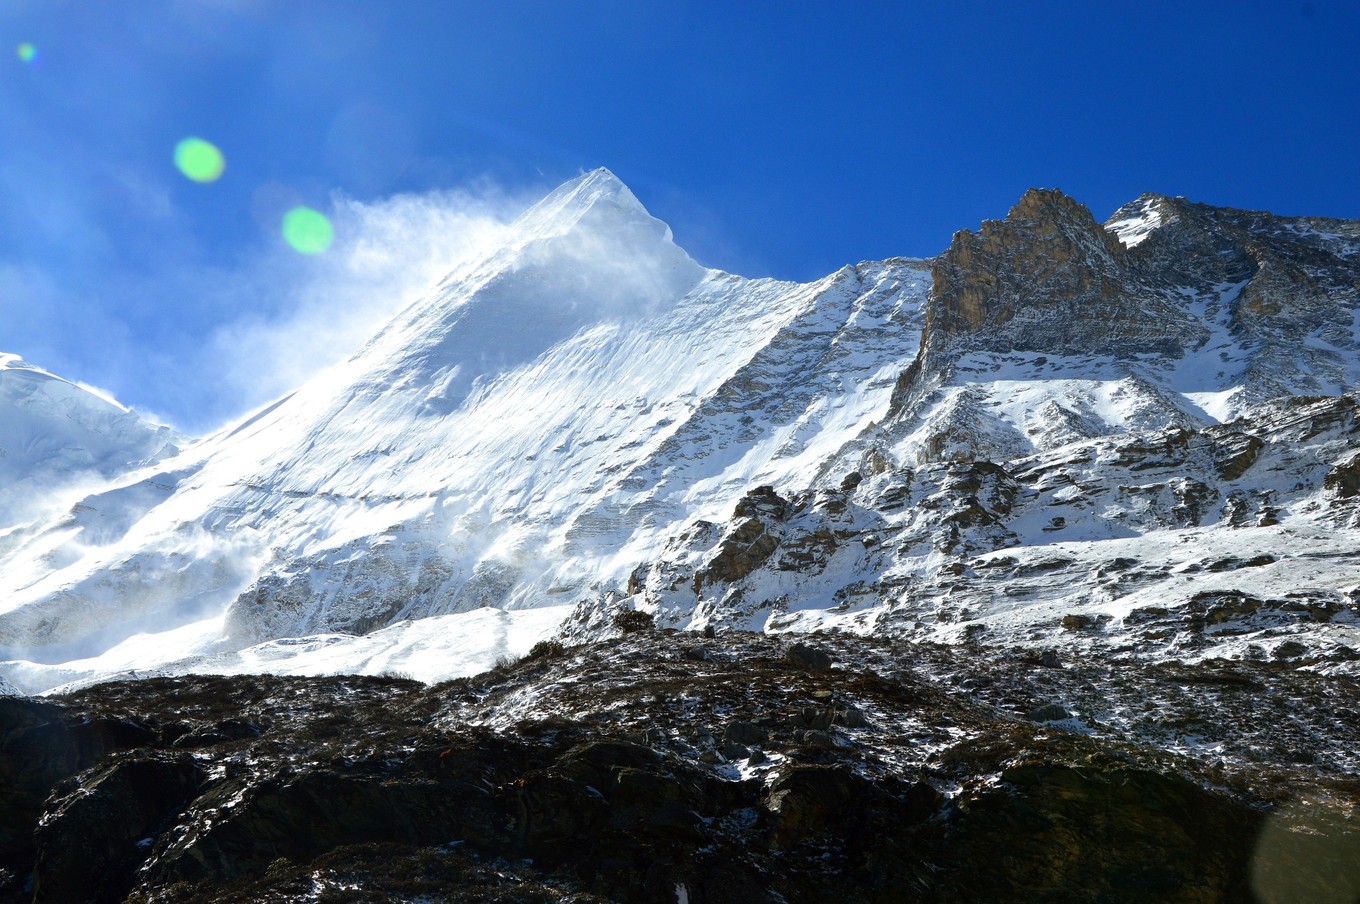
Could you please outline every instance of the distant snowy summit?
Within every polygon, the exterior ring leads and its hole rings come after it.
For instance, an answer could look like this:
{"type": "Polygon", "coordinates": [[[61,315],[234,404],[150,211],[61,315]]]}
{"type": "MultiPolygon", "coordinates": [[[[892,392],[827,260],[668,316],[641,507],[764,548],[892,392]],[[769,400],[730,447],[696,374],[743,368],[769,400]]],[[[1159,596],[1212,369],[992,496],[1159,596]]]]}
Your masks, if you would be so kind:
{"type": "Polygon", "coordinates": [[[151,424],[111,399],[86,386],[72,383],[24,361],[17,355],[0,353],[0,532],[61,502],[61,495],[113,478],[138,466],[150,464],[176,453],[186,440],[168,427],[151,424]]]}
{"type": "MultiPolygon", "coordinates": [[[[76,497],[0,532],[0,673],[27,692],[122,671],[402,672],[432,679],[476,670],[558,631],[573,639],[608,634],[614,614],[637,607],[674,627],[880,632],[949,641],[978,640],[1126,650],[1153,657],[1272,656],[1292,641],[1320,668],[1350,668],[1360,577],[1345,538],[1356,522],[1355,391],[1359,381],[1360,223],[1228,210],[1147,194],[1101,223],[1061,191],[1030,190],[1004,219],[958,234],[939,258],[860,263],[808,284],[747,279],[698,266],[614,175],[601,168],[570,181],[522,214],[500,246],[462,264],[343,363],[245,420],[183,449],[153,443],[157,428],[140,424],[101,453],[111,463],[76,497]]],[[[19,480],[47,466],[38,444],[19,480]]]]}

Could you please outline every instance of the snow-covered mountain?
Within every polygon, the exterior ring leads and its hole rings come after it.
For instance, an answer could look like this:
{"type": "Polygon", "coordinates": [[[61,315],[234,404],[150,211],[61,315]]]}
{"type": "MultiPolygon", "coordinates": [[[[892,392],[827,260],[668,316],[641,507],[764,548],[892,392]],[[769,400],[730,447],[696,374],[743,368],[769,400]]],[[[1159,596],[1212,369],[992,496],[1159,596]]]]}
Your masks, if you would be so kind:
{"type": "Polygon", "coordinates": [[[1356,493],[1354,391],[1360,367],[1355,321],[1360,283],[1360,224],[1222,210],[1149,194],[1118,211],[1105,227],[1060,192],[1030,191],[1005,220],[959,234],[940,258],[858,264],[809,284],[745,279],[696,265],[612,174],[600,169],[567,183],[525,213],[499,248],[460,267],[350,358],[273,405],[173,456],[110,479],[53,519],[29,521],[0,553],[0,673],[30,692],[123,669],[403,672],[427,678],[473,671],[560,629],[573,638],[605,633],[616,610],[643,607],[675,627],[841,628],[943,637],[1143,646],[1176,655],[1218,646],[1177,639],[1235,632],[1229,655],[1271,655],[1287,638],[1313,652],[1352,648],[1360,573],[1345,541],[1356,493]]]}
{"type": "MultiPolygon", "coordinates": [[[[934,263],[920,352],[902,374],[884,415],[827,461],[821,481],[756,489],[725,520],[692,523],[633,576],[625,606],[642,600],[672,619],[780,630],[852,629],[955,642],[972,639],[1114,650],[1180,658],[1275,656],[1329,669],[1354,668],[1360,576],[1352,540],[1357,523],[1357,304],[1360,300],[1360,224],[1217,209],[1150,194],[1116,212],[1106,227],[1058,191],[1029,191],[1006,219],[958,235],[934,263]]],[[[570,623],[599,630],[598,605],[586,604],[570,623]]]]}
{"type": "Polygon", "coordinates": [[[169,428],[149,423],[116,402],[85,387],[62,379],[11,354],[0,353],[0,549],[7,530],[61,503],[64,496],[178,452],[184,439],[169,428]]]}

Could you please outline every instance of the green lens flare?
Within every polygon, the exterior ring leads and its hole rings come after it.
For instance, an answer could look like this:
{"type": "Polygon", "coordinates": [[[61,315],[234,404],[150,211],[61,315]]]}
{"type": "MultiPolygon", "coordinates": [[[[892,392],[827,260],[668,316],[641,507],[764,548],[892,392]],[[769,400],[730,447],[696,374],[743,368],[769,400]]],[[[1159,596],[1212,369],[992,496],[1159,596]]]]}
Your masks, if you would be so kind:
{"type": "Polygon", "coordinates": [[[323,214],[309,207],[301,206],[289,210],[283,218],[282,233],[286,241],[297,251],[304,254],[317,254],[326,251],[333,242],[333,229],[331,223],[323,214]]]}
{"type": "Polygon", "coordinates": [[[30,63],[37,57],[37,49],[32,43],[24,42],[17,45],[17,55],[20,60],[25,63],[30,63]]]}
{"type": "Polygon", "coordinates": [[[189,137],[178,142],[175,148],[174,158],[177,168],[188,178],[196,182],[205,183],[217,180],[223,173],[225,166],[224,158],[220,150],[211,143],[197,137],[189,137]]]}

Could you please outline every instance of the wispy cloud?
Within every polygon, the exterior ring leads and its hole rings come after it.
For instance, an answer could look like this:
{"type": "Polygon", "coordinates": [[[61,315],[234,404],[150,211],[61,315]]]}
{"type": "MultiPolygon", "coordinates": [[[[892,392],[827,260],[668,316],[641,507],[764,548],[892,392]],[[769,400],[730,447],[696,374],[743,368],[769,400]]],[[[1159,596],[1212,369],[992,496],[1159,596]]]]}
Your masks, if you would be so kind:
{"type": "Polygon", "coordinates": [[[336,242],[324,255],[304,259],[281,246],[248,263],[238,273],[222,275],[233,283],[223,294],[228,299],[266,291],[277,296],[271,313],[261,313],[258,304],[245,307],[252,312],[224,324],[210,336],[202,352],[203,368],[220,387],[224,396],[238,402],[236,414],[290,391],[321,369],[351,354],[389,319],[428,290],[465,258],[493,246],[511,219],[522,211],[528,201],[489,184],[477,188],[397,195],[369,203],[336,196],[330,212],[335,228],[336,242]]]}
{"type": "MultiPolygon", "coordinates": [[[[165,240],[159,253],[149,235],[136,240],[146,250],[135,269],[121,269],[93,253],[75,270],[0,259],[0,351],[15,352],[68,379],[95,384],[147,417],[198,436],[293,389],[325,367],[353,353],[389,319],[444,277],[461,260],[496,241],[508,223],[542,193],[536,189],[513,193],[487,181],[459,188],[362,201],[336,194],[324,208],[334,225],[335,243],[323,254],[305,258],[288,247],[274,229],[248,249],[224,260],[209,261],[199,245],[165,240]]],[[[136,191],[154,209],[139,219],[163,239],[188,230],[184,212],[167,208],[155,184],[136,191]]]]}

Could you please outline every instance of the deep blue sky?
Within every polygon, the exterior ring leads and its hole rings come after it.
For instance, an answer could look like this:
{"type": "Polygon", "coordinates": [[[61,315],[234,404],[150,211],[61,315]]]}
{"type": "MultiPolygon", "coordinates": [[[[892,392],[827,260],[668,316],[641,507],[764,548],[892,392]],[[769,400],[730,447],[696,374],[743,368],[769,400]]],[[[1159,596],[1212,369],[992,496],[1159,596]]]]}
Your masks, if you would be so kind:
{"type": "MultiPolygon", "coordinates": [[[[311,349],[270,380],[241,377],[272,368],[263,352],[234,369],[221,363],[237,341],[277,349],[268,332],[305,329],[333,294],[336,320],[349,316],[351,295],[379,290],[352,280],[356,250],[378,229],[391,267],[407,230],[438,229],[461,204],[477,216],[500,217],[558,182],[601,164],[616,172],[700,262],[745,274],[810,279],[861,259],[939,253],[954,231],[1003,214],[1027,186],[1060,186],[1102,218],[1145,190],[1279,213],[1360,217],[1360,2],[902,3],[376,2],[281,0],[0,0],[0,350],[110,390],[124,401],[193,431],[213,426],[310,369],[311,349]],[[276,231],[281,210],[300,202],[337,214],[335,250],[311,259],[287,251],[276,231]],[[191,134],[216,142],[228,160],[223,178],[205,186],[183,179],[170,162],[175,141],[191,134]],[[31,63],[15,53],[21,41],[38,48],[31,63]]],[[[394,297],[361,312],[359,334],[402,299],[394,297]]],[[[413,258],[443,253],[420,245],[413,258]]]]}

